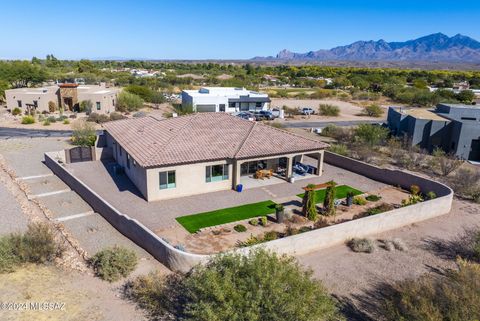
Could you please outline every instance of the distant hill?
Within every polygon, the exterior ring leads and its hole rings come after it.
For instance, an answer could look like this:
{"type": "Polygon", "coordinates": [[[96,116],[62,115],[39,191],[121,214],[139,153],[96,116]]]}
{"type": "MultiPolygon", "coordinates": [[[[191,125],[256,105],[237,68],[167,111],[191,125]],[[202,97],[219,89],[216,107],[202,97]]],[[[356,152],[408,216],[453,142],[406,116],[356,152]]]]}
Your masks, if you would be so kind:
{"type": "Polygon", "coordinates": [[[305,53],[295,53],[285,49],[281,51],[274,57],[256,57],[255,60],[307,61],[421,61],[432,62],[436,61],[451,62],[480,62],[480,42],[469,37],[459,34],[449,37],[441,33],[437,33],[413,40],[402,42],[387,42],[383,40],[373,41],[358,41],[349,45],[336,47],[329,50],[324,50],[312,51],[305,53]]]}

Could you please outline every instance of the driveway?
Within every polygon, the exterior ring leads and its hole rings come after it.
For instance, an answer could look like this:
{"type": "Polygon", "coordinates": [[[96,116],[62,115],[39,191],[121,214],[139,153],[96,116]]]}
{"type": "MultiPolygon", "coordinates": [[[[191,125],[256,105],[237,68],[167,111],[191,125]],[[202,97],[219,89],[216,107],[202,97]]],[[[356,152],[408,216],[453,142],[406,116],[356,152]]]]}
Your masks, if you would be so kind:
{"type": "Polygon", "coordinates": [[[18,137],[28,137],[32,138],[45,137],[69,137],[72,135],[72,131],[56,130],[45,130],[22,128],[16,128],[0,127],[0,139],[6,139],[18,137]]]}
{"type": "Polygon", "coordinates": [[[329,125],[333,125],[345,127],[354,126],[362,124],[382,124],[384,120],[379,119],[377,120],[369,120],[347,121],[286,121],[282,122],[285,128],[321,128],[325,127],[329,125]]]}

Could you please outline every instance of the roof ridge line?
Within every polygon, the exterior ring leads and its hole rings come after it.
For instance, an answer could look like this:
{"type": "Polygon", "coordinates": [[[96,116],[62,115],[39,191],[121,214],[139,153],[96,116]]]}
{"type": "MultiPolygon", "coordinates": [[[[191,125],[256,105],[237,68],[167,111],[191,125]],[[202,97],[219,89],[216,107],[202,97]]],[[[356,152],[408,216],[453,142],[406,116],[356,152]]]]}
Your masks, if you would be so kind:
{"type": "Polygon", "coordinates": [[[262,123],[259,125],[265,126],[283,133],[289,134],[293,136],[308,140],[313,142],[325,144],[327,144],[323,142],[318,140],[312,139],[314,138],[305,137],[296,133],[283,129],[278,128],[268,125],[262,123]]]}
{"type": "Polygon", "coordinates": [[[233,158],[236,159],[237,155],[243,147],[245,143],[250,136],[253,131],[253,130],[257,124],[256,122],[252,122],[252,125],[248,133],[245,137],[244,139],[239,146],[239,147],[235,153],[234,152],[233,158]]]}

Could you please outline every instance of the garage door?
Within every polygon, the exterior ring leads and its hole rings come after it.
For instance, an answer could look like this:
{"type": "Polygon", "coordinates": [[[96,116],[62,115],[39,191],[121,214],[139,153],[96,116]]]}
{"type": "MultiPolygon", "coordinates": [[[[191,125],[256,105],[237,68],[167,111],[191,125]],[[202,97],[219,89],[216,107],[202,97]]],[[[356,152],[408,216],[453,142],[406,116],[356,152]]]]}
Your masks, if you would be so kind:
{"type": "Polygon", "coordinates": [[[216,105],[201,105],[197,104],[196,107],[196,111],[199,112],[216,112],[216,105]]]}

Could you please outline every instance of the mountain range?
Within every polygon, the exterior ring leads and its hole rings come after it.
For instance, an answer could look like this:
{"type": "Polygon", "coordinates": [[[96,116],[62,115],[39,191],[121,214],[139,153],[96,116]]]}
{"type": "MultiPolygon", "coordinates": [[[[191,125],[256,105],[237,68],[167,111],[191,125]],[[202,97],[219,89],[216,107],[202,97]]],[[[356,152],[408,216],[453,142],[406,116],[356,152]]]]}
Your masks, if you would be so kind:
{"type": "Polygon", "coordinates": [[[305,53],[296,53],[285,49],[281,51],[274,57],[255,57],[256,60],[308,61],[430,61],[459,62],[480,62],[480,42],[469,37],[460,34],[450,37],[442,33],[438,33],[403,42],[387,42],[383,40],[373,41],[358,41],[349,45],[336,47],[328,50],[322,50],[312,51],[305,53]]]}

